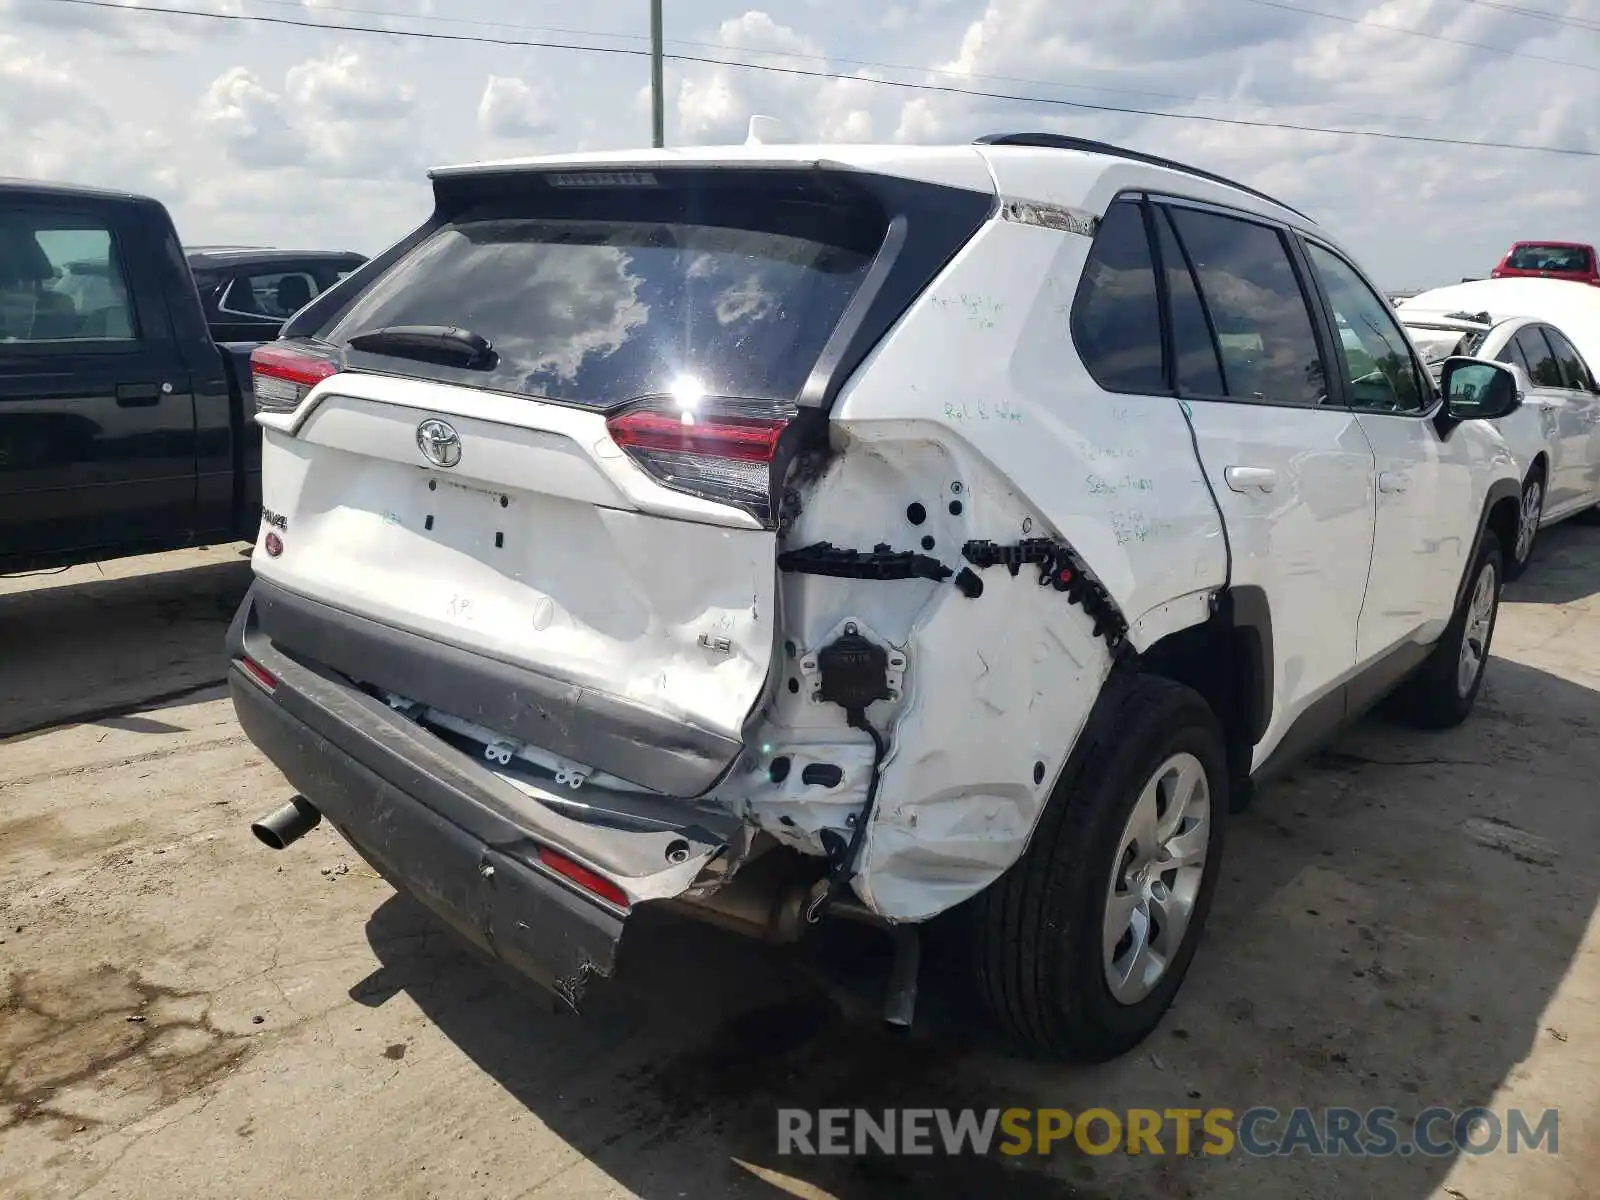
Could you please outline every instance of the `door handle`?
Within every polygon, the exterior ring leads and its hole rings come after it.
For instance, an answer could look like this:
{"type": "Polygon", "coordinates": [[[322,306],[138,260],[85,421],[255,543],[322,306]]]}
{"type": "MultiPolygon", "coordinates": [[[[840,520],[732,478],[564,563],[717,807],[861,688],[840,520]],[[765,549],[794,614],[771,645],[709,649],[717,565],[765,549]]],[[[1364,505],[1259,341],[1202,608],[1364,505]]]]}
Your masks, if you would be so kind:
{"type": "Polygon", "coordinates": [[[1258,491],[1264,494],[1272,492],[1277,484],[1277,472],[1269,468],[1242,466],[1228,466],[1224,472],[1224,479],[1230,489],[1239,493],[1258,491]]]}
{"type": "Polygon", "coordinates": [[[1402,493],[1406,491],[1409,483],[1409,478],[1406,474],[1399,472],[1380,472],[1378,476],[1378,488],[1381,493],[1402,493]]]}
{"type": "Polygon", "coordinates": [[[120,384],[115,388],[116,402],[120,407],[144,407],[155,406],[160,402],[162,391],[159,385],[153,383],[120,384]]]}

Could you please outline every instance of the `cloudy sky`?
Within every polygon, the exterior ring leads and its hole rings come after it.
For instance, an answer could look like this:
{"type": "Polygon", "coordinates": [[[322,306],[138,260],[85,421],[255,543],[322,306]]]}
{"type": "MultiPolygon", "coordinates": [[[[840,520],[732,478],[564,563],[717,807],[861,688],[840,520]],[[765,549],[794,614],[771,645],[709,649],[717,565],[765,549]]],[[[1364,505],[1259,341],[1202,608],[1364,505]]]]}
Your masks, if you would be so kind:
{"type": "MultiPolygon", "coordinates": [[[[1600,0],[881,0],[765,0],[665,0],[667,53],[814,73],[790,74],[678,59],[666,64],[668,144],[742,141],[750,113],[776,114],[801,138],[931,142],[1017,128],[1070,132],[1172,155],[1248,181],[1310,212],[1355,249],[1385,287],[1420,287],[1485,273],[1514,238],[1537,237],[1600,242],[1600,158],[1458,147],[1193,120],[1195,116],[1600,151],[1600,0]],[[984,97],[890,86],[887,81],[991,93],[984,97]],[[1092,106],[1029,103],[1025,96],[1092,106]]],[[[378,250],[427,214],[427,167],[475,158],[649,144],[647,0],[240,0],[0,0],[0,174],[111,185],[155,194],[171,207],[187,243],[230,241],[378,250]],[[617,54],[398,36],[384,30],[608,48],[617,54]],[[325,28],[154,14],[157,7],[270,18],[325,28]]]]}

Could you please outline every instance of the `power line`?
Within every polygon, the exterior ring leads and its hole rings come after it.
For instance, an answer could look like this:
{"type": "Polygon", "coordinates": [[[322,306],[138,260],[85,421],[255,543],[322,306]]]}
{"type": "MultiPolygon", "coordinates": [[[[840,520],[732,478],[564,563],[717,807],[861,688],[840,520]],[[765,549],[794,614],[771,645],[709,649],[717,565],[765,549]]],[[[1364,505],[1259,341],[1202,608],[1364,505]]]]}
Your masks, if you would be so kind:
{"type": "Polygon", "coordinates": [[[1476,42],[1394,25],[1306,8],[1276,0],[1246,0],[1246,2],[1267,8],[1341,22],[1350,25],[1407,36],[1412,36],[1485,51],[1503,56],[1568,67],[1589,72],[1600,73],[1600,66],[1526,53],[1487,43],[1476,42]]]}
{"type": "MultiPolygon", "coordinates": [[[[1556,154],[1585,158],[1600,158],[1600,151],[1525,143],[1482,141],[1386,131],[1361,130],[1127,107],[958,87],[944,84],[878,79],[823,70],[741,62],[707,56],[674,53],[663,56],[675,62],[720,67],[796,77],[876,85],[918,92],[1003,101],[1093,112],[1138,116],[1234,127],[1266,129],[1483,149],[1495,149],[1556,154]]],[[[241,22],[449,42],[594,53],[633,58],[649,57],[644,49],[415,30],[398,30],[375,26],[324,23],[295,18],[213,12],[167,7],[131,7],[108,0],[52,0],[52,2],[104,9],[129,14],[184,16],[216,21],[241,22]]]]}
{"type": "MultiPolygon", "coordinates": [[[[1074,83],[971,72],[955,72],[948,69],[851,58],[832,54],[813,54],[686,39],[666,39],[666,45],[718,50],[774,58],[836,64],[926,75],[958,75],[963,78],[1045,88],[1164,99],[1183,103],[1250,104],[1237,98],[1179,94],[1095,84],[1074,83]]],[[[400,13],[389,9],[355,8],[319,2],[316,7],[319,12],[374,16],[546,34],[552,33],[587,38],[600,38],[647,44],[649,39],[642,35],[523,24],[469,18],[400,13]]],[[[1349,118],[1383,120],[1430,125],[1442,123],[1438,118],[1350,111],[1349,118]]],[[[304,11],[303,0],[254,0],[255,3],[304,11]]]]}
{"type": "Polygon", "coordinates": [[[1596,32],[1600,32],[1600,21],[1549,12],[1545,10],[1529,8],[1517,5],[1500,3],[1495,0],[1462,0],[1466,3],[1519,15],[1561,26],[1596,32]]]}

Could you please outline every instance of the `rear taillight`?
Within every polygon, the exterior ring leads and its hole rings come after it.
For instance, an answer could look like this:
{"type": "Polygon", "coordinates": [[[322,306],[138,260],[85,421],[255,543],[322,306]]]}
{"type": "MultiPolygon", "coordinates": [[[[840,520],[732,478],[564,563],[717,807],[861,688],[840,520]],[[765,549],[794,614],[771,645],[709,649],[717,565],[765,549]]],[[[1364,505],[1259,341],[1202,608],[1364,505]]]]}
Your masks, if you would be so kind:
{"type": "Polygon", "coordinates": [[[292,412],[316,384],[338,372],[337,364],[305,350],[271,344],[257,348],[251,355],[252,382],[257,412],[292,412]]]}
{"type": "Polygon", "coordinates": [[[550,870],[575,884],[583,890],[614,905],[626,909],[630,907],[630,900],[618,886],[594,871],[544,846],[540,846],[537,852],[539,861],[550,870]]]}
{"type": "Polygon", "coordinates": [[[762,402],[701,398],[689,404],[673,399],[650,400],[611,416],[606,423],[612,439],[637,463],[666,487],[741,508],[764,522],[770,521],[774,465],[782,437],[797,411],[792,407],[762,402]]]}

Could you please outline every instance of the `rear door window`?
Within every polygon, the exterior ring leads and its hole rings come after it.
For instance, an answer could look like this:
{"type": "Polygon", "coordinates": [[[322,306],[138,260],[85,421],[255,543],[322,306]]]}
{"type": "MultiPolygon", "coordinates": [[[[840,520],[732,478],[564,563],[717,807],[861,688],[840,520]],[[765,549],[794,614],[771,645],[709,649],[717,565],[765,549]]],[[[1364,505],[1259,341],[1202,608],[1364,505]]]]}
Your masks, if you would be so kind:
{"type": "Polygon", "coordinates": [[[1276,229],[1243,219],[1175,206],[1170,212],[1214,326],[1229,397],[1249,402],[1302,407],[1324,404],[1328,398],[1327,372],[1314,331],[1310,309],[1281,234],[1276,229]]]}
{"type": "Polygon", "coordinates": [[[315,297],[321,289],[312,273],[305,270],[259,272],[236,276],[219,302],[219,309],[229,314],[281,321],[285,320],[315,297]]]}
{"type": "Polygon", "coordinates": [[[1167,288],[1168,308],[1172,331],[1175,377],[1181,395],[1222,396],[1227,394],[1220,366],[1219,351],[1189,263],[1171,227],[1170,215],[1165,209],[1155,209],[1161,262],[1167,288]]]}
{"type": "Polygon", "coordinates": [[[1519,350],[1528,364],[1528,369],[1531,381],[1535,387],[1563,389],[1567,386],[1559,363],[1537,325],[1528,325],[1518,332],[1515,339],[1519,350]]]}
{"type": "Polygon", "coordinates": [[[1543,332],[1557,360],[1567,387],[1574,390],[1592,391],[1594,386],[1592,376],[1580,353],[1560,331],[1550,326],[1543,326],[1543,332]]]}
{"type": "Polygon", "coordinates": [[[875,204],[825,189],[748,180],[718,186],[596,189],[585,195],[557,195],[557,188],[528,180],[526,199],[471,209],[437,229],[359,296],[321,337],[343,347],[355,335],[393,326],[456,326],[486,338],[494,349],[487,366],[475,368],[347,349],[350,364],[602,409],[642,396],[689,388],[706,394],[785,401],[797,398],[881,244],[888,222],[875,204]]]}

